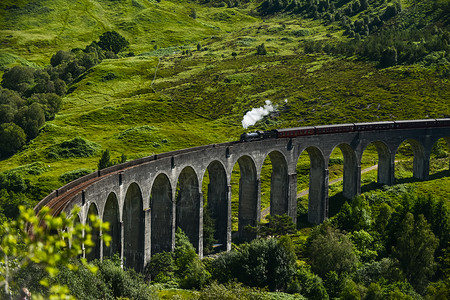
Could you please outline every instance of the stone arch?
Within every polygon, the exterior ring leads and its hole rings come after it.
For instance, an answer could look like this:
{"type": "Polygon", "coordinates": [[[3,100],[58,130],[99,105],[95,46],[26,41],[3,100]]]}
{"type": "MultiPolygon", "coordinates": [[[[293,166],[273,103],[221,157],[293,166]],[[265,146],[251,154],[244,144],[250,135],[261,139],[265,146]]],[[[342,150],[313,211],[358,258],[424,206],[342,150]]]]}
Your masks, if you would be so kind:
{"type": "Polygon", "coordinates": [[[108,196],[105,205],[103,215],[103,221],[109,223],[109,230],[103,233],[109,234],[111,241],[108,247],[105,243],[103,246],[103,257],[111,257],[116,253],[120,254],[121,248],[121,230],[120,221],[119,206],[117,197],[115,193],[111,192],[108,196]]]}
{"type": "MultiPolygon", "coordinates": [[[[449,157],[450,149],[450,137],[443,137],[435,140],[432,144],[432,149],[430,152],[430,165],[432,162],[432,157],[433,155],[433,159],[440,158],[445,158],[445,152],[447,152],[447,160],[449,160],[449,164],[448,168],[450,171],[450,161],[449,157]],[[439,145],[439,144],[442,139],[445,143],[447,149],[442,149],[439,145]]],[[[430,168],[430,174],[431,172],[431,166],[430,168]]]]}
{"type": "Polygon", "coordinates": [[[101,250],[100,243],[101,243],[100,236],[100,231],[98,228],[94,228],[91,220],[90,217],[92,215],[99,216],[97,207],[95,203],[91,203],[89,207],[87,217],[86,224],[90,227],[92,231],[91,230],[92,241],[94,245],[89,253],[86,253],[86,258],[89,260],[97,259],[100,258],[100,248],[101,250]]]}
{"type": "Polygon", "coordinates": [[[303,150],[307,152],[310,158],[309,190],[308,201],[308,222],[315,224],[319,224],[328,217],[328,176],[323,153],[317,147],[311,146],[303,150]]]}
{"type": "Polygon", "coordinates": [[[360,171],[358,165],[358,161],[355,150],[348,144],[341,144],[337,146],[341,151],[343,155],[344,159],[343,178],[343,196],[348,199],[351,199],[360,193],[360,171]]]}
{"type": "Polygon", "coordinates": [[[396,154],[398,153],[399,149],[404,142],[408,142],[411,146],[414,155],[413,162],[413,178],[424,180],[428,179],[429,173],[429,154],[427,155],[423,144],[415,139],[407,139],[401,142],[396,149],[396,154]]]}
{"type": "Polygon", "coordinates": [[[255,233],[250,232],[244,228],[248,225],[255,226],[258,221],[260,221],[260,182],[257,176],[257,172],[255,164],[251,157],[245,155],[239,158],[238,161],[240,171],[239,190],[238,234],[240,239],[244,241],[250,241],[256,237],[255,233]]]}
{"type": "Polygon", "coordinates": [[[123,209],[123,255],[125,268],[133,268],[137,271],[142,271],[144,266],[144,238],[145,236],[143,202],[141,190],[137,183],[132,183],[128,188],[126,194],[123,209]]]}
{"type": "Polygon", "coordinates": [[[377,183],[383,185],[392,185],[394,182],[394,174],[393,163],[391,157],[391,151],[385,143],[381,141],[373,141],[366,146],[364,151],[370,146],[368,145],[374,145],[377,152],[378,157],[377,178],[377,183]]]}
{"type": "Polygon", "coordinates": [[[214,219],[214,223],[215,230],[214,237],[219,245],[221,244],[220,248],[223,250],[230,250],[231,246],[231,203],[229,198],[230,190],[228,185],[227,176],[224,166],[218,161],[213,161],[208,165],[207,169],[209,177],[209,181],[207,189],[206,200],[206,205],[211,217],[214,219]]]}
{"type": "Polygon", "coordinates": [[[166,174],[160,173],[155,179],[152,186],[150,198],[151,222],[151,255],[164,251],[172,251],[174,245],[173,232],[173,208],[172,189],[169,178],[166,174]]]}
{"type": "Polygon", "coordinates": [[[272,171],[270,185],[270,215],[277,215],[288,214],[288,191],[289,187],[288,180],[288,167],[287,162],[285,157],[282,153],[277,151],[274,151],[268,154],[272,164],[272,171]]]}
{"type": "Polygon", "coordinates": [[[179,176],[178,181],[176,200],[176,226],[182,229],[196,249],[201,253],[202,249],[202,241],[200,238],[200,225],[202,221],[202,201],[200,192],[198,176],[192,167],[185,167],[181,172],[179,176]]]}

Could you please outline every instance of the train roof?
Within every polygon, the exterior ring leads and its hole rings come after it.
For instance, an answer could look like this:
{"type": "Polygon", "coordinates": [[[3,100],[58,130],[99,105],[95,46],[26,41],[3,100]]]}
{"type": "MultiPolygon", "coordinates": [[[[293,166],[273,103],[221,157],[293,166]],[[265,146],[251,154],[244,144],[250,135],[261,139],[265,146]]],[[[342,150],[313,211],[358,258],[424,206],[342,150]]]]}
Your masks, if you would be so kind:
{"type": "Polygon", "coordinates": [[[317,128],[332,128],[341,127],[354,126],[354,124],[352,123],[345,123],[343,124],[336,124],[326,125],[322,125],[314,126],[317,128]]]}
{"type": "Polygon", "coordinates": [[[354,125],[358,126],[369,125],[375,125],[392,124],[393,126],[394,122],[395,121],[379,121],[377,122],[369,122],[355,123],[354,125]]]}
{"type": "Polygon", "coordinates": [[[316,127],[312,126],[308,126],[304,127],[299,127],[289,128],[275,129],[279,132],[291,131],[302,130],[306,130],[310,129],[312,130],[316,127]]]}

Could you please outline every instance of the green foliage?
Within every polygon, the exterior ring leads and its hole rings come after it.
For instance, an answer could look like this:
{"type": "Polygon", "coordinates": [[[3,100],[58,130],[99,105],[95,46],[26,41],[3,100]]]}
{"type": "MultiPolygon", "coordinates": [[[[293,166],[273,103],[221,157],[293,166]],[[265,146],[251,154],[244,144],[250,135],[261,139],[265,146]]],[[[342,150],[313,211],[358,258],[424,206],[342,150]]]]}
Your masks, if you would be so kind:
{"type": "MultiPolygon", "coordinates": [[[[67,288],[59,285],[50,285],[49,278],[54,278],[59,272],[58,267],[65,264],[70,268],[77,268],[69,260],[82,254],[83,246],[89,248],[93,245],[90,234],[91,230],[90,226],[79,224],[74,225],[74,220],[79,210],[74,210],[69,218],[63,213],[57,217],[49,215],[49,208],[43,208],[37,217],[33,210],[21,207],[19,216],[15,221],[4,222],[0,228],[0,282],[4,292],[4,296],[11,298],[12,293],[16,293],[11,288],[18,288],[11,281],[18,272],[31,263],[39,265],[46,273],[46,277],[39,281],[41,285],[48,288],[49,298],[63,297],[67,299],[74,299],[69,296],[67,288]]],[[[106,228],[99,218],[92,216],[92,223],[95,228],[106,228]]],[[[83,261],[83,265],[93,271],[93,266],[83,261]]],[[[38,295],[34,295],[33,299],[43,299],[38,295]]]]}
{"type": "Polygon", "coordinates": [[[6,70],[3,74],[1,85],[5,88],[19,92],[20,94],[24,94],[28,92],[31,88],[34,83],[34,75],[33,68],[25,66],[19,65],[13,67],[10,69],[6,70]]]}
{"type": "Polygon", "coordinates": [[[370,227],[372,221],[371,214],[371,209],[367,200],[363,197],[354,197],[350,205],[348,202],[345,202],[341,209],[334,219],[337,224],[337,227],[347,231],[367,229],[370,227]]]}
{"type": "Polygon", "coordinates": [[[292,218],[291,218],[286,214],[281,215],[268,215],[266,218],[268,222],[260,222],[254,227],[248,226],[249,231],[254,231],[257,235],[264,238],[269,237],[279,237],[284,235],[293,234],[296,230],[296,225],[292,222],[292,218]]]}
{"type": "Polygon", "coordinates": [[[67,183],[84,176],[89,174],[93,172],[91,169],[81,168],[79,169],[78,169],[66,172],[60,175],[60,176],[59,180],[64,183],[67,183]]]}
{"type": "Polygon", "coordinates": [[[308,251],[312,269],[315,273],[322,277],[324,277],[329,271],[334,271],[339,275],[344,273],[351,274],[355,271],[358,263],[358,258],[354,251],[354,247],[349,238],[338,230],[325,223],[315,228],[309,239],[308,251]]]}
{"type": "Polygon", "coordinates": [[[22,128],[17,125],[13,123],[4,123],[0,125],[0,157],[4,158],[12,155],[16,152],[22,148],[26,141],[26,135],[22,128]]]}
{"type": "Polygon", "coordinates": [[[115,31],[109,31],[102,34],[98,43],[97,44],[104,50],[111,51],[117,54],[119,52],[124,48],[128,46],[129,42],[121,35],[115,31]]]}
{"type": "Polygon", "coordinates": [[[206,255],[213,252],[213,247],[214,245],[217,241],[214,236],[215,236],[215,220],[211,217],[211,213],[207,207],[204,207],[203,212],[203,254],[206,255]]]}
{"type": "Polygon", "coordinates": [[[328,294],[324,286],[322,279],[318,276],[311,272],[309,266],[305,265],[301,265],[297,267],[297,269],[293,281],[289,284],[288,291],[290,293],[298,293],[304,296],[308,299],[313,300],[324,300],[329,299],[328,294]]]}
{"type": "Polygon", "coordinates": [[[265,43],[258,45],[256,49],[256,54],[259,55],[266,55],[267,53],[267,51],[264,44],[265,43]]]}
{"type": "Polygon", "coordinates": [[[286,290],[288,284],[292,279],[295,273],[295,269],[294,265],[296,256],[290,239],[286,237],[279,240],[275,239],[258,239],[253,241],[249,244],[242,245],[239,250],[220,255],[212,264],[213,270],[213,277],[220,282],[228,282],[236,279],[240,282],[246,285],[258,287],[268,287],[270,291],[281,290],[286,290]]]}
{"type": "Polygon", "coordinates": [[[174,278],[174,274],[177,269],[173,255],[174,253],[162,251],[164,252],[154,254],[145,268],[145,276],[148,281],[160,282],[163,283],[168,281],[174,278]]]}
{"type": "Polygon", "coordinates": [[[24,131],[26,135],[28,140],[33,139],[38,136],[40,128],[44,125],[45,121],[45,115],[43,110],[40,104],[36,103],[32,103],[31,105],[20,108],[16,114],[14,118],[14,122],[21,127],[24,131]]]}
{"type": "Polygon", "coordinates": [[[99,161],[97,166],[99,170],[112,166],[113,164],[110,159],[110,153],[109,149],[106,149],[106,150],[102,152],[102,155],[99,161]]]}
{"type": "Polygon", "coordinates": [[[176,239],[174,253],[175,265],[176,265],[180,286],[184,288],[191,288],[200,289],[205,286],[211,276],[205,267],[196,253],[194,248],[186,235],[180,228],[177,228],[176,235],[176,239]]]}
{"type": "Polygon", "coordinates": [[[428,279],[434,275],[436,264],[434,258],[434,253],[438,245],[439,241],[432,232],[430,226],[422,214],[415,220],[413,214],[407,213],[400,226],[397,236],[397,243],[393,250],[393,254],[399,261],[402,268],[403,269],[408,280],[419,292],[423,293],[428,283],[428,279]]]}
{"type": "Polygon", "coordinates": [[[47,150],[47,157],[53,159],[57,159],[75,157],[89,157],[95,154],[99,150],[99,145],[93,142],[84,139],[80,137],[75,137],[75,138],[63,142],[54,146],[49,147],[47,150]]]}

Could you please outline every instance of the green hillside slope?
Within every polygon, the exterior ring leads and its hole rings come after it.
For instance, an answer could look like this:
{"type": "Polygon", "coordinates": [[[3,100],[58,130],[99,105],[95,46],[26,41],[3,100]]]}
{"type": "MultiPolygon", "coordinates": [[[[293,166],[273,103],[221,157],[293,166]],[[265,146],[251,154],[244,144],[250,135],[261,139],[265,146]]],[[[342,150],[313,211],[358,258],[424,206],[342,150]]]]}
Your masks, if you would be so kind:
{"type": "MultiPolygon", "coordinates": [[[[79,168],[95,170],[103,149],[110,149],[113,160],[124,154],[130,159],[192,146],[236,140],[243,131],[241,122],[245,113],[255,107],[263,106],[268,99],[276,106],[276,111],[248,130],[332,123],[450,117],[450,88],[448,78],[441,65],[405,64],[381,69],[377,62],[344,55],[334,56],[318,51],[305,53],[307,45],[319,41],[326,43],[350,42],[354,40],[338,22],[329,22],[300,13],[280,12],[269,17],[260,13],[256,2],[243,3],[233,8],[214,3],[202,4],[184,1],[168,1],[124,0],[118,1],[96,0],[68,1],[19,1],[2,1],[0,5],[0,72],[18,64],[42,68],[50,64],[50,59],[57,51],[84,48],[106,31],[115,30],[129,40],[129,46],[120,53],[118,59],[106,59],[77,78],[68,87],[68,93],[63,99],[63,107],[53,120],[45,124],[37,138],[31,141],[19,153],[0,162],[0,172],[27,165],[21,174],[35,185],[34,200],[64,183],[58,179],[61,174],[79,168]],[[93,154],[68,157],[60,154],[61,143],[80,137],[96,145],[93,154]],[[257,56],[257,47],[263,44],[267,54],[257,56]],[[30,168],[38,163],[40,172],[25,171],[30,168]]],[[[439,28],[445,31],[448,25],[437,17],[439,28]]]]}

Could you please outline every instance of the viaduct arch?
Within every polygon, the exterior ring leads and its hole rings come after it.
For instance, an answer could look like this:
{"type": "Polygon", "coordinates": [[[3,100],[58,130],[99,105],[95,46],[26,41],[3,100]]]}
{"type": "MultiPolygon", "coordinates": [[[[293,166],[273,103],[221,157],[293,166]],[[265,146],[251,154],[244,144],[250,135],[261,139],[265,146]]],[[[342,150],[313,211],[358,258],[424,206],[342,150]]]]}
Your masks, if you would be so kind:
{"type": "MultiPolygon", "coordinates": [[[[261,169],[267,156],[272,162],[270,214],[286,214],[296,221],[297,174],[296,169],[297,161],[303,152],[308,153],[311,163],[309,185],[309,202],[308,221],[317,224],[328,218],[328,164],[332,151],[337,147],[343,152],[344,160],[343,195],[350,199],[361,192],[361,158],[368,145],[373,144],[377,149],[379,161],[377,182],[391,186],[395,181],[395,156],[398,148],[406,139],[411,143],[414,154],[413,177],[423,180],[428,179],[430,158],[432,147],[439,139],[444,138],[450,146],[450,127],[428,127],[430,128],[386,129],[374,131],[359,131],[302,136],[291,138],[272,138],[246,142],[234,142],[210,145],[164,153],[128,162],[95,172],[72,182],[51,193],[34,208],[37,212],[45,205],[52,207],[54,215],[64,211],[69,212],[76,205],[81,207],[79,218],[82,223],[90,222],[87,214],[96,213],[111,224],[109,234],[113,237],[109,247],[99,243],[88,256],[93,258],[108,256],[118,253],[124,260],[126,266],[141,271],[154,253],[173,250],[175,242],[175,228],[179,225],[184,231],[201,256],[203,251],[203,202],[215,220],[216,238],[225,250],[231,250],[231,173],[236,163],[240,167],[238,234],[241,239],[248,240],[256,237],[244,229],[247,224],[253,225],[261,219],[261,169]],[[203,195],[201,187],[206,171],[209,176],[207,195],[203,195]]],[[[102,232],[92,233],[98,241],[102,232]]]]}

